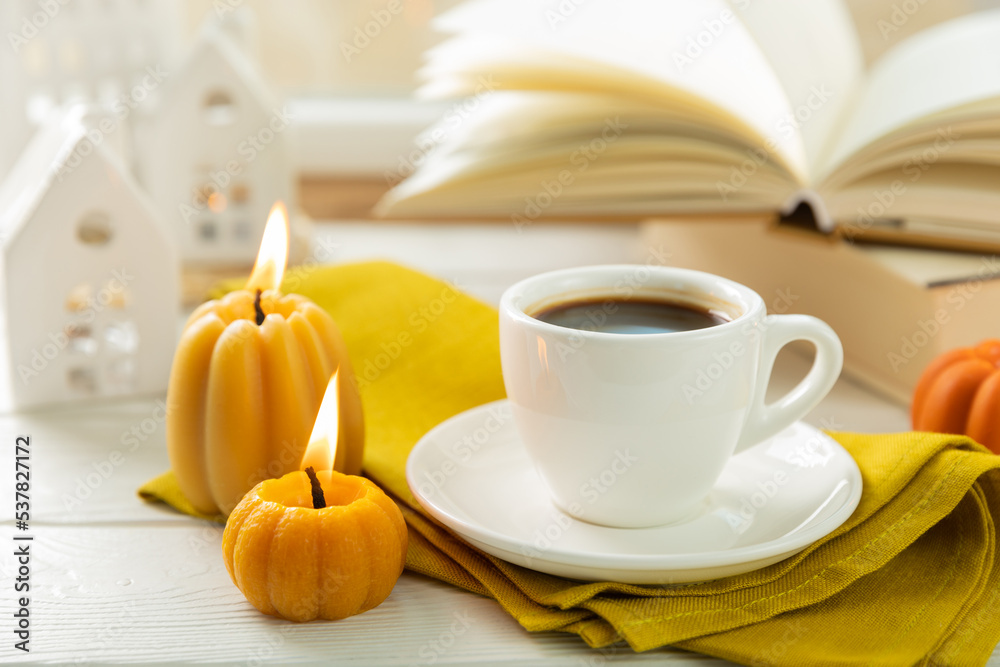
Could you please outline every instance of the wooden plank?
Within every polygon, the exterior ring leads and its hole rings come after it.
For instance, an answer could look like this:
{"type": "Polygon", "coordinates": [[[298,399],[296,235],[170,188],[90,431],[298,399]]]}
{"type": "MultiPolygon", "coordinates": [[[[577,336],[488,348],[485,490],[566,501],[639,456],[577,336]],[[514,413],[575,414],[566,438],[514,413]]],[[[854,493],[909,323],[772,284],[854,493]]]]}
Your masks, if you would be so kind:
{"type": "MultiPolygon", "coordinates": [[[[493,601],[414,575],[405,575],[385,603],[363,615],[336,622],[291,623],[263,615],[250,606],[229,579],[221,558],[221,527],[133,525],[112,527],[38,528],[32,549],[31,654],[17,657],[21,663],[83,661],[102,663],[172,662],[285,663],[325,662],[391,665],[479,663],[510,664],[545,660],[547,664],[574,664],[602,654],[590,651],[577,636],[551,634],[530,636],[493,601]]],[[[666,650],[631,657],[633,662],[716,665],[727,663],[666,650]]],[[[624,647],[611,650],[608,655],[630,655],[624,647]]],[[[2,653],[7,658],[11,649],[5,645],[2,653]]],[[[8,541],[9,525],[2,532],[8,541]]]]}
{"type": "MultiPolygon", "coordinates": [[[[637,225],[611,224],[591,224],[580,227],[543,223],[519,229],[506,223],[483,224],[471,223],[411,223],[346,220],[313,224],[310,242],[300,250],[291,265],[388,259],[438,276],[496,305],[503,290],[514,282],[539,272],[578,265],[646,261],[648,253],[639,246],[637,225]]],[[[251,267],[247,265],[185,267],[182,289],[184,305],[188,310],[202,302],[211,288],[223,280],[248,275],[251,267]]]]}
{"type": "MultiPolygon", "coordinates": [[[[139,523],[149,525],[163,522],[187,524],[189,520],[158,506],[149,505],[137,497],[136,492],[141,484],[168,469],[169,463],[166,450],[162,396],[128,401],[98,402],[78,407],[54,409],[0,417],[0,438],[10,443],[17,434],[31,434],[31,488],[33,525],[60,526],[139,523]]],[[[7,518],[13,501],[12,490],[4,483],[0,492],[1,515],[7,518]]]]}
{"type": "Polygon", "coordinates": [[[300,206],[314,219],[334,220],[351,219],[355,220],[372,218],[372,209],[381,197],[388,191],[390,186],[386,179],[375,176],[361,176],[357,177],[341,176],[303,175],[299,180],[298,189],[300,206]]]}
{"type": "Polygon", "coordinates": [[[640,241],[637,225],[593,224],[576,226],[542,223],[519,228],[506,222],[485,225],[467,222],[440,222],[415,224],[404,222],[383,222],[376,224],[363,221],[336,221],[316,224],[314,243],[334,248],[336,262],[352,262],[375,258],[395,261],[438,276],[460,271],[496,280],[499,286],[506,286],[504,273],[539,272],[589,264],[639,262],[648,259],[640,241]]]}
{"type": "MultiPolygon", "coordinates": [[[[376,175],[350,176],[346,175],[304,174],[298,180],[299,206],[315,220],[367,220],[382,221],[373,210],[380,199],[393,186],[387,177],[376,175]]],[[[581,225],[594,224],[634,224],[649,218],[649,214],[602,215],[596,216],[565,215],[543,212],[533,223],[548,223],[581,225]]],[[[388,222],[422,225],[436,222],[488,224],[511,224],[511,216],[480,216],[450,215],[446,210],[438,214],[416,219],[388,218],[388,222]]],[[[689,213],[655,217],[716,220],[720,218],[752,222],[775,217],[774,212],[693,212],[689,213]]]]}

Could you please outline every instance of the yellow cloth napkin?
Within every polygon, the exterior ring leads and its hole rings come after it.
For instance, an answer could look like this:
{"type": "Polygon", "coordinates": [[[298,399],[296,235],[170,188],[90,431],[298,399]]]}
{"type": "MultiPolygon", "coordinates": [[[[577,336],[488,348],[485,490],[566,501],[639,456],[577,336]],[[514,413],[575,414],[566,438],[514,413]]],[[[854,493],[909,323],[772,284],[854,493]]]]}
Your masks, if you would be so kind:
{"type": "MultiPolygon", "coordinates": [[[[411,539],[406,567],[496,600],[528,630],[576,632],[592,647],[604,647],[623,639],[637,652],[670,645],[750,664],[824,665],[841,664],[909,665],[914,664],[983,665],[1000,637],[1000,564],[997,559],[996,517],[1000,516],[1000,459],[966,438],[918,433],[887,435],[832,434],[857,460],[864,479],[864,496],[852,517],[830,536],[795,556],[758,571],[707,583],[673,587],[575,582],[514,566],[472,548],[424,514],[406,486],[403,469],[410,449],[427,430],[455,413],[504,396],[499,363],[496,311],[445,283],[387,263],[370,263],[291,273],[284,288],[307,296],[330,312],[343,330],[360,383],[366,421],[365,473],[402,501],[411,539]]],[[[140,493],[193,515],[169,473],[145,485],[140,493]]]]}

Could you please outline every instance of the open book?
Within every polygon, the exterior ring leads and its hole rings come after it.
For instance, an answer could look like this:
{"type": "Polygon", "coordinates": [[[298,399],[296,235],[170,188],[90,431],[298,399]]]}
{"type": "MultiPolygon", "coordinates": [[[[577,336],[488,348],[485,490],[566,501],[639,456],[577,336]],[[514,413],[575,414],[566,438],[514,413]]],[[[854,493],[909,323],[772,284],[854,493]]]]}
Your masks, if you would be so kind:
{"type": "Polygon", "coordinates": [[[790,211],[806,201],[823,230],[979,247],[1000,245],[1000,11],[976,13],[929,29],[897,45],[866,72],[851,18],[840,0],[600,0],[539,3],[535,0],[470,0],[438,18],[438,28],[452,36],[427,54],[423,95],[464,98],[420,139],[427,150],[415,172],[384,197],[379,210],[394,217],[459,216],[506,218],[522,224],[540,217],[642,217],[646,215],[790,211]]]}

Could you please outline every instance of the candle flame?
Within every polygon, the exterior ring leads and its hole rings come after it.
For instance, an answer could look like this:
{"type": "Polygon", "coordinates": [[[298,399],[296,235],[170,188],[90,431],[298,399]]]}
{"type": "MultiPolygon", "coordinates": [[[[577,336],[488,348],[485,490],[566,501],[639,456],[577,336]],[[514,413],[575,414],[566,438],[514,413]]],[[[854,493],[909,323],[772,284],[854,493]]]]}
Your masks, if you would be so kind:
{"type": "Polygon", "coordinates": [[[287,263],[289,247],[289,225],[288,214],[283,202],[277,201],[272,208],[265,227],[259,252],[252,272],[247,284],[246,289],[252,292],[258,289],[263,291],[270,290],[276,291],[280,287],[287,263]]]}
{"type": "Polygon", "coordinates": [[[333,470],[337,450],[339,429],[339,387],[338,382],[339,368],[331,377],[319,409],[312,433],[301,464],[300,470],[310,466],[317,470],[333,470]]]}

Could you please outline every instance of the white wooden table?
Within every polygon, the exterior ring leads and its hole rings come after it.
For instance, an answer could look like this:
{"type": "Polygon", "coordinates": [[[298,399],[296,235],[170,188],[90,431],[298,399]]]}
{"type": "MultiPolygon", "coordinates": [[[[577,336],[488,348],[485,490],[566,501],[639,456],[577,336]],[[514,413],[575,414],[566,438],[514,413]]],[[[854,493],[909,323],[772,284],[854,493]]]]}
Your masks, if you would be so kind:
{"type": "MultiPolygon", "coordinates": [[[[291,624],[257,613],[230,582],[220,555],[221,527],[180,516],[162,507],[142,503],[134,493],[140,484],[168,468],[161,412],[154,398],[0,417],[2,453],[0,576],[0,662],[9,663],[217,662],[246,665],[321,662],[392,665],[491,663],[510,664],[600,665],[619,662],[721,665],[727,662],[668,649],[636,655],[624,646],[594,652],[574,635],[527,633],[492,601],[406,572],[387,601],[367,614],[334,623],[291,624]],[[23,433],[31,435],[31,499],[30,654],[14,650],[13,583],[17,568],[12,557],[14,440],[23,433]]],[[[503,288],[516,279],[549,269],[573,265],[644,260],[635,226],[538,226],[519,232],[507,226],[323,225],[317,233],[338,242],[334,262],[387,257],[445,278],[495,304],[503,288]]],[[[906,430],[907,413],[844,378],[807,421],[830,428],[871,431],[906,430]]],[[[776,372],[776,391],[789,387],[805,372],[808,361],[786,353],[776,372]]],[[[991,664],[1000,665],[1000,653],[995,653],[991,664]]]]}

